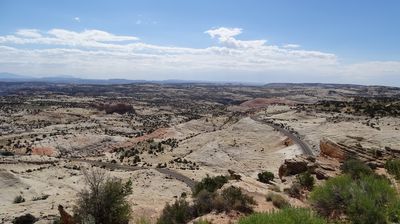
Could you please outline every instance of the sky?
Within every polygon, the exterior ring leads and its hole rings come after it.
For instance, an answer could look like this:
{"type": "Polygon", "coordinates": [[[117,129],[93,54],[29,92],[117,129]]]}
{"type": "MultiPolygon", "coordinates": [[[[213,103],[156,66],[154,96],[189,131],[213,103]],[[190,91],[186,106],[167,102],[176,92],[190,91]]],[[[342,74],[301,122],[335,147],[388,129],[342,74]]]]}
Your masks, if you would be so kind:
{"type": "Polygon", "coordinates": [[[332,1],[310,0],[279,0],[274,1],[264,0],[157,0],[112,0],[74,0],[64,1],[42,0],[0,0],[0,72],[4,72],[41,77],[67,75],[83,78],[116,78],[157,80],[176,79],[189,80],[251,82],[263,83],[274,82],[310,82],[343,83],[400,86],[400,0],[338,0],[332,1]]]}

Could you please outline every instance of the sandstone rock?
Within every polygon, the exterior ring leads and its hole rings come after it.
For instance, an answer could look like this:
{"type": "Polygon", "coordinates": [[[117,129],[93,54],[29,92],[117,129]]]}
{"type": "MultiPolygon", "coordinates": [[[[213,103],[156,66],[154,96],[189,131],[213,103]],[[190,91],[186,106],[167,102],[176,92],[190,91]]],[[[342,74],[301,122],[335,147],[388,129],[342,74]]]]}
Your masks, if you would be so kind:
{"type": "Polygon", "coordinates": [[[335,158],[341,160],[345,160],[346,158],[346,149],[342,146],[331,140],[327,138],[324,138],[320,140],[320,150],[321,154],[330,157],[335,158]]]}
{"type": "Polygon", "coordinates": [[[321,169],[317,168],[319,169],[315,169],[314,173],[315,173],[317,179],[320,180],[324,180],[329,178],[329,175],[321,169]]]}

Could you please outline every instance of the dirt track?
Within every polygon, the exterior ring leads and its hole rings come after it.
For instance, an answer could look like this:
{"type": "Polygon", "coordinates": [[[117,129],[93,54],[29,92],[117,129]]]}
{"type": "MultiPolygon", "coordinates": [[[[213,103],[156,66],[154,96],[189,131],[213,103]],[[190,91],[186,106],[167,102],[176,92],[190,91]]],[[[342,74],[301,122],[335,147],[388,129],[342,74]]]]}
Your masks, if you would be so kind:
{"type": "Polygon", "coordinates": [[[117,169],[122,170],[133,171],[147,169],[153,169],[159,172],[169,176],[182,182],[192,189],[193,189],[196,183],[195,181],[188,177],[176,171],[166,168],[153,168],[139,167],[135,167],[127,165],[123,165],[114,163],[103,162],[90,160],[80,159],[70,159],[73,161],[89,163],[89,164],[107,168],[112,169],[117,169]]]}

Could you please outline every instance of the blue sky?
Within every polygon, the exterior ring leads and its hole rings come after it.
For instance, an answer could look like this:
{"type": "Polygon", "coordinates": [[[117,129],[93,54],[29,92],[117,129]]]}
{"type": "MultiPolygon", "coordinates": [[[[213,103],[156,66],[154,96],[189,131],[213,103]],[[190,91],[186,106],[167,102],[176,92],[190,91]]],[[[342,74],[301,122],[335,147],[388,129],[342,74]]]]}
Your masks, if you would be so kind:
{"type": "Polygon", "coordinates": [[[100,1],[0,0],[0,71],[40,76],[61,75],[71,75],[90,78],[170,79],[265,82],[327,82],[400,85],[400,1],[337,0],[333,1],[310,0],[296,1],[215,0],[189,1],[180,0],[112,1],[100,1]]]}

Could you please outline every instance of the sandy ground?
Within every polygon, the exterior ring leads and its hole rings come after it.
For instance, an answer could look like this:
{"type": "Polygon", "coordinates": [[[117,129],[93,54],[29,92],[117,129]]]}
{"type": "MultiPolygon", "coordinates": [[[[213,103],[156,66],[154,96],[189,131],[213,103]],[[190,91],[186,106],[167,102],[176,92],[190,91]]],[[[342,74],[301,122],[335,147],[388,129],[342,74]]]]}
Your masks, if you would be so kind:
{"type": "MultiPolygon", "coordinates": [[[[242,176],[245,181],[232,184],[241,185],[244,190],[261,198],[266,192],[267,186],[256,181],[257,173],[266,170],[273,171],[276,175],[279,166],[284,159],[302,153],[296,145],[286,147],[283,143],[286,137],[266,125],[255,121],[249,118],[244,118],[237,121],[227,122],[227,117],[195,120],[169,128],[167,132],[168,136],[161,135],[160,138],[171,137],[182,139],[178,147],[171,152],[167,152],[158,156],[143,155],[143,159],[154,164],[161,162],[166,162],[178,157],[187,159],[200,165],[198,170],[183,170],[178,167],[171,168],[195,180],[199,180],[207,175],[228,174],[228,169],[233,170],[242,176]]],[[[85,185],[81,171],[72,169],[74,165],[85,166],[81,163],[62,160],[55,164],[44,164],[38,165],[21,163],[13,164],[0,164],[0,183],[0,200],[0,215],[3,219],[2,222],[9,222],[13,217],[28,213],[46,220],[50,220],[58,214],[57,208],[58,204],[62,204],[71,213],[77,194],[85,185]],[[13,203],[14,198],[19,195],[23,196],[26,201],[18,204],[13,203]],[[45,200],[33,200],[37,197],[49,195],[45,200]]],[[[109,175],[127,180],[129,177],[133,182],[133,193],[129,198],[135,217],[148,217],[155,221],[165,204],[172,202],[184,192],[190,195],[191,191],[187,185],[177,180],[168,177],[150,168],[146,170],[130,171],[108,171],[109,175]]],[[[75,144],[91,145],[96,144],[100,136],[88,136],[75,144]]],[[[54,157],[24,156],[25,160],[45,160],[54,157]]],[[[260,210],[268,210],[272,205],[261,205],[260,210]]],[[[61,141],[63,147],[71,147],[67,143],[61,141]]]]}

